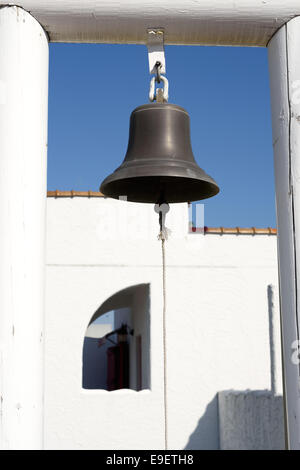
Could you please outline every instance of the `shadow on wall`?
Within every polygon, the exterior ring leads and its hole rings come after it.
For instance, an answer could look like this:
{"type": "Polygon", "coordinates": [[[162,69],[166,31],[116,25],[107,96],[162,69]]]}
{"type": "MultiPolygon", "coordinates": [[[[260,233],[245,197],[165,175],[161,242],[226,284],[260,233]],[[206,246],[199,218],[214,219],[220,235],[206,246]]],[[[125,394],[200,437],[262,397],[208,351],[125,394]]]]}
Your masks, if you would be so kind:
{"type": "Polygon", "coordinates": [[[283,399],[281,395],[275,395],[271,390],[251,390],[239,391],[229,390],[218,393],[219,412],[219,425],[220,447],[223,450],[280,450],[285,449],[284,422],[283,399]]]}
{"type": "Polygon", "coordinates": [[[204,413],[199,420],[185,447],[185,450],[214,450],[218,449],[227,450],[280,450],[285,448],[283,408],[283,400],[281,395],[276,395],[268,390],[251,390],[239,391],[230,390],[220,392],[209,402],[204,413]]]}
{"type": "Polygon", "coordinates": [[[187,450],[215,450],[219,449],[219,428],[218,405],[218,397],[216,394],[208,404],[204,413],[199,420],[197,425],[194,431],[190,436],[188,441],[184,449],[187,450]]]}
{"type": "Polygon", "coordinates": [[[187,450],[215,449],[234,450],[276,450],[285,448],[283,401],[280,391],[280,385],[282,381],[280,368],[281,358],[280,324],[278,290],[272,285],[267,285],[269,332],[270,360],[270,376],[271,390],[245,390],[239,391],[231,390],[219,392],[208,404],[204,413],[200,419],[185,448],[187,450]]]}

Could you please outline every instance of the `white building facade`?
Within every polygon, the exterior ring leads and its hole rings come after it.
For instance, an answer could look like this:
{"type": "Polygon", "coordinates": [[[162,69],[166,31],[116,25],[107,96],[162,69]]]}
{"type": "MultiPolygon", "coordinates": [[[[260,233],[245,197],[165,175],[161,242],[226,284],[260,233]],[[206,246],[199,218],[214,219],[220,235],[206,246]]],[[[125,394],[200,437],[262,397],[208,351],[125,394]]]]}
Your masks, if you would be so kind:
{"type": "MultiPolygon", "coordinates": [[[[173,204],[165,222],[172,232],[166,244],[166,334],[164,351],[163,326],[162,264],[157,215],[152,206],[105,199],[98,193],[66,193],[50,193],[47,202],[47,253],[45,351],[45,410],[44,439],[46,449],[164,449],[166,434],[169,449],[207,449],[230,448],[230,427],[236,418],[227,408],[226,423],[219,418],[218,394],[229,390],[249,396],[254,393],[271,396],[282,395],[276,237],[273,230],[251,231],[244,235],[233,229],[231,234],[221,229],[194,233],[189,230],[189,210],[186,204],[173,204]],[[98,345],[94,346],[95,356],[84,357],[83,349],[88,326],[95,322],[99,331],[104,331],[112,316],[114,311],[115,319],[125,311],[127,321],[134,331],[129,340],[130,370],[129,387],[112,391],[99,387],[99,381],[87,388],[83,386],[84,361],[89,361],[90,374],[102,374],[105,357],[98,345]],[[166,374],[164,374],[164,352],[166,356],[166,374]]],[[[261,441],[255,444],[256,448],[281,447],[283,429],[281,400],[275,411],[276,425],[271,424],[266,445],[263,430],[261,441]]],[[[259,416],[268,427],[267,418],[259,416]]],[[[234,447],[244,447],[235,441],[234,447]]]]}

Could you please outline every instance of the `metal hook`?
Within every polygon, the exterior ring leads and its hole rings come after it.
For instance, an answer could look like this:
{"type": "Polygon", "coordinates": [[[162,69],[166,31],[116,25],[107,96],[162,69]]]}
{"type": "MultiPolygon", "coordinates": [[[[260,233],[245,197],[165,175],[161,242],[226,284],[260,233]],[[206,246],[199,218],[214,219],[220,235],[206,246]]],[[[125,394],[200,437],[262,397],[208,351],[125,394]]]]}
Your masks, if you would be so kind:
{"type": "Polygon", "coordinates": [[[159,83],[161,82],[161,72],[162,66],[161,62],[157,61],[155,65],[156,73],[156,82],[159,83]]]}

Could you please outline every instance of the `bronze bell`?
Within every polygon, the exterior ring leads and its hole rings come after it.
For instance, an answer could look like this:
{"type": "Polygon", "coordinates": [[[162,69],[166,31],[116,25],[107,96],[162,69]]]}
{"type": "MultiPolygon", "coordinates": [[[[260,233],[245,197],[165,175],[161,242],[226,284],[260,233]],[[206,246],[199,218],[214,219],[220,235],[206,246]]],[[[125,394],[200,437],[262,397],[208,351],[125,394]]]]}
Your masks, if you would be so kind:
{"type": "Polygon", "coordinates": [[[219,188],[215,181],[198,166],[194,158],[190,141],[190,131],[189,116],[186,110],[179,106],[168,103],[150,103],[138,107],[131,113],[129,139],[127,152],[123,164],[102,182],[100,191],[106,196],[118,199],[121,196],[127,196],[127,201],[147,203],[175,203],[195,201],[211,197],[219,193],[219,188]]]}

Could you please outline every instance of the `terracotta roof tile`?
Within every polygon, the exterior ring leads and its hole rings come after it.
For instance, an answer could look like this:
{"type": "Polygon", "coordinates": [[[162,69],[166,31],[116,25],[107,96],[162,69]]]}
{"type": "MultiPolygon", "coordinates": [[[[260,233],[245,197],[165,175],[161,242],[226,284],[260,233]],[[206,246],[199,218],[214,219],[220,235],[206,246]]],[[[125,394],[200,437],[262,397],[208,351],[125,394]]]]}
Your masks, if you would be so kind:
{"type": "Polygon", "coordinates": [[[228,234],[245,235],[277,235],[277,229],[269,227],[265,228],[249,227],[250,228],[240,227],[208,227],[204,226],[204,231],[203,228],[190,227],[190,232],[202,233],[209,234],[215,234],[224,235],[228,234]]]}
{"type": "Polygon", "coordinates": [[[77,190],[65,191],[56,190],[54,191],[48,191],[47,193],[47,197],[104,197],[104,196],[101,192],[91,191],[75,191],[77,190]]]}

